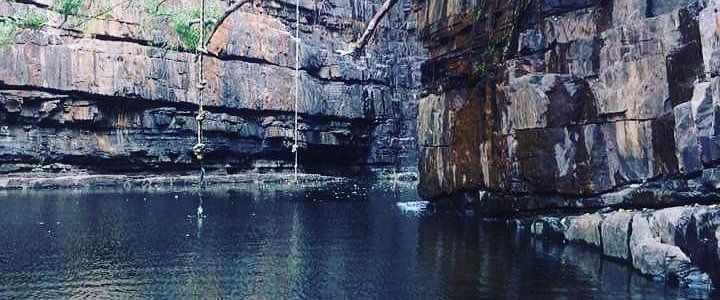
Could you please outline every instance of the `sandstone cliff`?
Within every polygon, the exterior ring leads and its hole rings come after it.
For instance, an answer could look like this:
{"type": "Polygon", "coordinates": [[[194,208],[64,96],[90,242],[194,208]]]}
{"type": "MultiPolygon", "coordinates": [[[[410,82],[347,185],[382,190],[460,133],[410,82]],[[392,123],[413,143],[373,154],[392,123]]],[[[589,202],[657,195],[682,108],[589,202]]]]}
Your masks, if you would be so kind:
{"type": "Polygon", "coordinates": [[[418,139],[420,150],[420,191],[426,198],[462,194],[483,211],[504,212],[561,207],[580,207],[661,205],[698,196],[697,191],[714,191],[717,180],[714,168],[720,160],[717,117],[720,100],[718,70],[718,42],[720,34],[720,2],[681,0],[559,0],[454,2],[429,0],[420,3],[418,9],[419,30],[430,51],[430,58],[423,66],[423,82],[427,90],[419,104],[418,139]]]}
{"type": "MultiPolygon", "coordinates": [[[[92,18],[81,28],[71,27],[61,15],[52,10],[52,0],[24,0],[15,2],[0,2],[0,16],[6,17],[25,10],[40,11],[49,21],[40,31],[23,30],[13,43],[0,51],[0,172],[17,172],[57,163],[99,172],[163,172],[196,169],[191,149],[194,144],[197,71],[192,53],[166,50],[153,44],[156,33],[142,27],[150,16],[131,5],[118,4],[110,14],[92,18]]],[[[301,2],[300,104],[301,168],[312,172],[334,164],[336,170],[388,166],[411,170],[415,165],[415,94],[419,93],[419,63],[423,58],[409,26],[409,12],[403,2],[396,5],[379,27],[375,38],[359,57],[341,56],[334,53],[360,34],[364,25],[380,4],[376,1],[333,0],[305,1],[301,2]]],[[[205,126],[209,149],[207,159],[211,169],[231,172],[281,170],[292,167],[290,148],[293,136],[295,46],[291,36],[295,26],[295,1],[258,1],[230,15],[210,42],[211,56],[206,59],[204,74],[209,81],[205,99],[210,114],[205,126]]],[[[224,10],[229,4],[225,1],[208,1],[224,10]]],[[[183,1],[191,6],[200,2],[183,1]]]]}

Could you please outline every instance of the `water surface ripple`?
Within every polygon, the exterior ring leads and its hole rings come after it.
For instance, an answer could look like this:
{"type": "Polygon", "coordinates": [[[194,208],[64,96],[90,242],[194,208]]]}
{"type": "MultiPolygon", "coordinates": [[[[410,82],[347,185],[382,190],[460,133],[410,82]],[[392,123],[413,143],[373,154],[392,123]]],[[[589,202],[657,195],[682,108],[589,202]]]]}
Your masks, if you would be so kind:
{"type": "Polygon", "coordinates": [[[192,191],[0,191],[0,298],[37,299],[96,298],[309,299],[390,299],[541,298],[549,297],[582,298],[623,298],[639,294],[649,297],[701,297],[712,296],[655,283],[622,264],[604,259],[597,253],[585,248],[532,239],[526,232],[504,222],[460,218],[453,214],[417,212],[417,193],[410,187],[385,187],[346,183],[317,188],[254,185],[205,192],[203,206],[206,217],[200,225],[195,215],[198,196],[192,191]],[[412,212],[402,211],[402,207],[413,207],[412,212]]]}

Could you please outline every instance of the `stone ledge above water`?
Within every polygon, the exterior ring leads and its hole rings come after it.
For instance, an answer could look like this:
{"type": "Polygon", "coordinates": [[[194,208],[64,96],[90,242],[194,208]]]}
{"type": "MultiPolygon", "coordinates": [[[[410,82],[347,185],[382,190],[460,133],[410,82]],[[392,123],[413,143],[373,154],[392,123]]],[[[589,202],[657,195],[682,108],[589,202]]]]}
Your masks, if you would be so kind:
{"type": "MultiPolygon", "coordinates": [[[[64,174],[42,173],[17,173],[6,176],[0,177],[0,190],[23,189],[86,189],[109,188],[143,189],[160,188],[190,188],[197,187],[199,180],[199,175],[149,175],[145,174],[129,175],[101,174],[73,173],[64,174]]],[[[258,173],[247,173],[245,174],[221,175],[206,175],[205,180],[206,187],[211,187],[232,184],[245,184],[256,183],[260,184],[281,183],[291,183],[295,180],[293,174],[283,173],[262,174],[258,173]]],[[[298,183],[302,185],[309,185],[347,181],[348,178],[327,176],[315,174],[298,174],[298,183]]]]}
{"type": "Polygon", "coordinates": [[[711,289],[720,285],[720,205],[704,205],[681,206],[655,210],[626,210],[561,217],[553,216],[544,216],[536,217],[531,220],[530,232],[536,237],[561,239],[570,242],[586,244],[600,249],[604,255],[627,262],[644,274],[666,282],[692,288],[711,289]]]}
{"type": "Polygon", "coordinates": [[[469,210],[482,215],[503,216],[534,215],[556,210],[565,212],[574,211],[584,212],[607,208],[616,209],[623,208],[627,209],[660,208],[698,203],[703,204],[714,204],[720,202],[720,167],[709,167],[701,171],[697,171],[689,175],[666,178],[659,178],[645,182],[629,183],[609,191],[582,197],[582,196],[554,193],[506,193],[506,192],[469,189],[449,197],[444,197],[437,200],[448,199],[456,205],[463,205],[469,210]]]}

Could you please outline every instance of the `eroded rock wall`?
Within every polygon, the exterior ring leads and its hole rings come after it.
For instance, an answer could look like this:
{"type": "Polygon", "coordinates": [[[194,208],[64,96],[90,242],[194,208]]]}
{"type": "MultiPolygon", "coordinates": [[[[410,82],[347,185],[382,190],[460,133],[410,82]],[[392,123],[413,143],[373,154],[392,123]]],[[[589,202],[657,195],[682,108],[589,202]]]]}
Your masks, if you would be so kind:
{"type": "Polygon", "coordinates": [[[434,1],[420,2],[419,15],[426,17],[419,29],[429,46],[430,60],[423,66],[423,80],[427,89],[419,105],[418,139],[420,147],[420,194],[430,198],[464,193],[479,201],[481,209],[491,212],[508,212],[556,207],[584,207],[622,204],[632,206],[656,205],[668,199],[644,197],[626,197],[623,203],[604,202],[602,195],[649,182],[698,177],[706,170],[715,167],[720,158],[717,127],[718,93],[719,2],[679,0],[654,1],[644,0],[504,1],[470,2],[434,1]],[[506,37],[508,50],[500,56],[493,47],[506,37]],[[487,56],[500,57],[488,64],[487,56]],[[478,198],[477,190],[490,191],[478,198]],[[467,78],[459,84],[457,78],[467,78]]]}
{"type": "MultiPolygon", "coordinates": [[[[51,10],[52,0],[0,2],[0,15],[9,16],[26,9],[38,10],[49,18],[47,25],[39,31],[23,30],[14,42],[0,52],[0,172],[15,172],[55,163],[67,164],[100,172],[166,171],[195,169],[197,164],[192,155],[196,127],[194,116],[197,105],[195,82],[198,74],[192,53],[166,50],[153,46],[154,33],[143,25],[150,16],[133,6],[119,5],[107,16],[92,19],[79,28],[71,28],[62,16],[51,10]]],[[[330,165],[342,171],[349,168],[390,167],[401,170],[413,170],[416,161],[415,132],[416,104],[419,92],[419,64],[423,59],[420,44],[416,42],[406,3],[399,2],[380,25],[373,40],[358,57],[342,56],[335,53],[360,34],[380,3],[376,1],[333,0],[329,1],[301,1],[300,52],[300,168],[313,172],[330,165]]],[[[292,168],[293,113],[295,94],[295,45],[292,38],[295,22],[293,1],[257,1],[230,15],[212,39],[209,48],[213,54],[205,60],[204,76],[208,81],[205,96],[206,109],[210,112],[205,128],[209,150],[207,158],[210,169],[234,172],[246,170],[280,170],[292,168]]],[[[226,9],[228,1],[211,1],[213,5],[226,9]]]]}

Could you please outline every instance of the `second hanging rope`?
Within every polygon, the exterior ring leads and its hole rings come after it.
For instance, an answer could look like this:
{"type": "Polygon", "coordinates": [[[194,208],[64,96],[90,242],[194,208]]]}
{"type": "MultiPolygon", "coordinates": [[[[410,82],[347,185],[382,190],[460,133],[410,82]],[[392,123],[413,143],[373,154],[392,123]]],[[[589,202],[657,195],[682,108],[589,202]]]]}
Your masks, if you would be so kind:
{"type": "Polygon", "coordinates": [[[298,122],[299,119],[298,114],[298,106],[300,95],[299,75],[300,61],[300,42],[301,42],[299,34],[300,23],[299,0],[296,0],[295,14],[296,18],[295,34],[294,38],[295,44],[295,91],[294,114],[294,142],[291,150],[294,155],[294,179],[296,183],[298,180],[298,165],[299,147],[298,143],[299,139],[298,122]]]}

